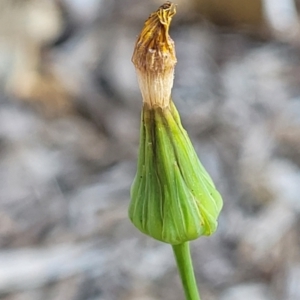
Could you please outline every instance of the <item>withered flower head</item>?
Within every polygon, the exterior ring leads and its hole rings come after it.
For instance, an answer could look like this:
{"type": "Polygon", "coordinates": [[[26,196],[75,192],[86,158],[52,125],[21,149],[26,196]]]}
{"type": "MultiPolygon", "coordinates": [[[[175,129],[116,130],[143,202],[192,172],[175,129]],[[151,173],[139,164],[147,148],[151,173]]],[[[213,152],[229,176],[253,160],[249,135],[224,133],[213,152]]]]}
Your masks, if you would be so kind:
{"type": "Polygon", "coordinates": [[[170,102],[171,90],[173,85],[174,73],[174,69],[176,62],[175,49],[173,40],[169,37],[169,28],[172,18],[176,12],[176,5],[168,1],[155,12],[153,12],[145,23],[136,43],[132,59],[136,69],[139,83],[143,98],[144,103],[148,104],[150,108],[159,107],[163,108],[169,106],[170,102]]]}
{"type": "Polygon", "coordinates": [[[128,215],[132,223],[143,233],[155,239],[172,245],[185,292],[186,299],[200,300],[197,289],[189,252],[188,242],[204,235],[208,236],[215,232],[218,224],[217,220],[222,206],[222,199],[212,180],[200,161],[189,137],[182,125],[179,114],[171,98],[171,92],[176,61],[174,43],[169,35],[169,27],[176,8],[169,0],[148,18],[140,35],[137,40],[132,60],[135,65],[143,98],[143,104],[141,117],[140,140],[137,170],[130,192],[131,199],[128,211],[128,215]]]}
{"type": "Polygon", "coordinates": [[[169,28],[172,17],[175,13],[175,5],[168,1],[149,17],[136,43],[133,59],[139,79],[140,88],[143,96],[144,104],[142,110],[139,155],[137,172],[131,188],[131,200],[129,208],[129,216],[133,224],[142,232],[158,240],[174,245],[178,245],[197,238],[202,235],[210,235],[216,230],[218,216],[222,207],[222,200],[211,179],[199,160],[187,133],[182,126],[180,118],[176,108],[171,99],[171,91],[173,83],[175,59],[174,43],[168,35],[169,28]]]}

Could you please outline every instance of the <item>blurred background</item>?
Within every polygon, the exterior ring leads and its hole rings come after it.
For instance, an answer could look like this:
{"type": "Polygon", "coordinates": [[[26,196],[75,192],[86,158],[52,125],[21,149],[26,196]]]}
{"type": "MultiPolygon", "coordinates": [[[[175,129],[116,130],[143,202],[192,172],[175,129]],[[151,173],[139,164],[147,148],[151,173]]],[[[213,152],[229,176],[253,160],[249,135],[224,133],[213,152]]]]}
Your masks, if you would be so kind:
{"type": "MultiPolygon", "coordinates": [[[[138,146],[140,113],[142,101],[131,59],[135,40],[149,14],[164,2],[155,0],[0,0],[0,300],[181,300],[183,294],[170,246],[141,235],[126,218],[130,187],[135,173],[138,146]]],[[[300,32],[298,12],[299,0],[178,0],[177,14],[172,24],[171,35],[175,42],[178,60],[173,91],[173,97],[201,160],[212,176],[224,199],[224,208],[220,216],[218,232],[209,238],[201,238],[191,244],[196,274],[203,300],[300,300],[300,32]]]]}

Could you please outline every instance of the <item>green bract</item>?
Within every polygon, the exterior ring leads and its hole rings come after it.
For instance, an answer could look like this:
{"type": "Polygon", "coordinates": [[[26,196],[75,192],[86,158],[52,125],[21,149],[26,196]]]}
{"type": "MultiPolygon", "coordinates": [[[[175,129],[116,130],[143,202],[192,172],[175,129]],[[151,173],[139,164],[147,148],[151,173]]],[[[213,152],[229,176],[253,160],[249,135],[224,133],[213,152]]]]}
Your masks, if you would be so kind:
{"type": "Polygon", "coordinates": [[[131,201],[129,209],[129,216],[134,225],[142,232],[158,240],[175,245],[195,239],[202,235],[211,235],[216,229],[218,216],[222,207],[222,199],[210,177],[200,162],[189,138],[181,123],[178,113],[174,104],[170,100],[170,105],[164,108],[158,107],[151,107],[144,102],[142,113],[138,166],[137,173],[131,189],[131,201]]]}

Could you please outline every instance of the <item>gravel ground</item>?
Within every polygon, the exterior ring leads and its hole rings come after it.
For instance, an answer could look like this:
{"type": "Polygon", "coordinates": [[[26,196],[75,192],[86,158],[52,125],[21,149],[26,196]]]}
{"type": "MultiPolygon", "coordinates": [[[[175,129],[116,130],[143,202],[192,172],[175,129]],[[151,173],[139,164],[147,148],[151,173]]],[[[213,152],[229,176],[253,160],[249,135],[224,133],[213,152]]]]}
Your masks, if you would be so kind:
{"type": "MultiPolygon", "coordinates": [[[[130,188],[135,172],[138,145],[141,98],[131,58],[135,39],[149,13],[157,7],[157,3],[133,1],[78,1],[64,0],[62,10],[29,0],[7,10],[15,18],[28,14],[37,18],[47,9],[49,19],[44,28],[48,33],[45,37],[31,28],[15,31],[0,24],[0,37],[5,38],[0,50],[0,300],[175,300],[184,299],[170,246],[145,237],[134,228],[126,217],[130,188]]],[[[176,45],[178,63],[176,69],[173,97],[201,160],[213,178],[224,199],[224,207],[220,217],[218,230],[212,237],[199,239],[191,243],[198,285],[204,300],[300,300],[300,51],[296,45],[273,38],[221,29],[199,21],[188,6],[180,13],[180,5],[171,32],[176,45]],[[186,12],[191,12],[193,20],[186,18],[186,12]]]]}

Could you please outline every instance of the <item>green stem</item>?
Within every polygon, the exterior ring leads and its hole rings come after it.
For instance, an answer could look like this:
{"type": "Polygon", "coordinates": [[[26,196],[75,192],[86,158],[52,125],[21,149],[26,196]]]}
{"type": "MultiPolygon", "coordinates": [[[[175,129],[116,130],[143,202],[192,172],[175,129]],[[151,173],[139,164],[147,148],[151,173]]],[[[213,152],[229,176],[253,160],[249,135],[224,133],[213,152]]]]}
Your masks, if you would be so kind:
{"type": "Polygon", "coordinates": [[[177,265],[183,286],[186,298],[186,300],[200,300],[200,298],[196,282],[194,273],[193,266],[190,253],[189,242],[185,242],[185,243],[177,245],[172,245],[174,254],[176,259],[177,265]]]}

